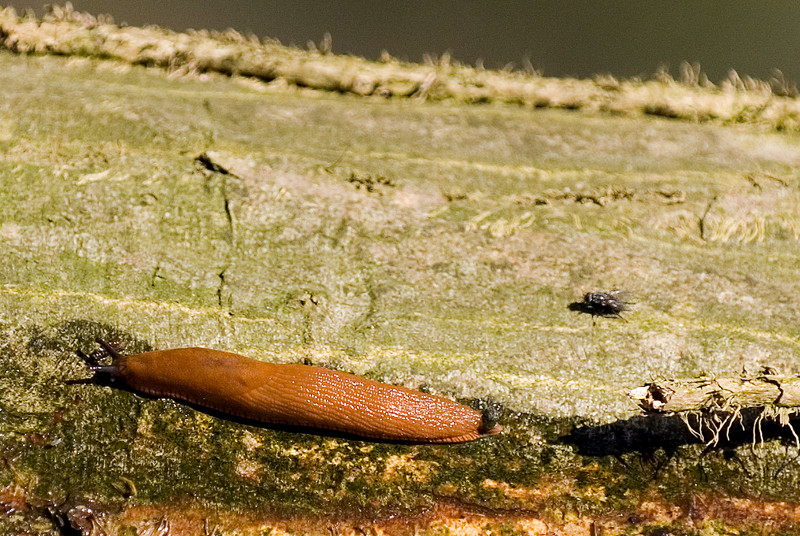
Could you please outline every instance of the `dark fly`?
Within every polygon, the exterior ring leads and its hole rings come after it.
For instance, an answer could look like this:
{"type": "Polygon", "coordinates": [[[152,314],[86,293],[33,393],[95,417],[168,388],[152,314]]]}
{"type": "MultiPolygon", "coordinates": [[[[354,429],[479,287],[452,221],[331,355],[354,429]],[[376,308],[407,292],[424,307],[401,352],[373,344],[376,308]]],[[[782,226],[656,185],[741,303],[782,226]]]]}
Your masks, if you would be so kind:
{"type": "Polygon", "coordinates": [[[591,315],[593,319],[598,316],[616,318],[622,319],[621,313],[629,309],[628,292],[617,290],[613,290],[609,292],[590,292],[585,294],[582,301],[574,302],[568,305],[569,310],[591,315]]]}

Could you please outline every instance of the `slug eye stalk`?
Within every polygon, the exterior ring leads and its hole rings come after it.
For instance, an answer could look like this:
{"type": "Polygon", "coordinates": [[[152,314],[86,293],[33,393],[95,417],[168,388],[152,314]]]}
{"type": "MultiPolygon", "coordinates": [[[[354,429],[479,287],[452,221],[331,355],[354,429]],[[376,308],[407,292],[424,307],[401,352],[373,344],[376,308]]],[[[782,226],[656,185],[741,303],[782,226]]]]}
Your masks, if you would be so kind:
{"type": "Polygon", "coordinates": [[[112,377],[119,372],[119,363],[123,356],[119,353],[125,347],[124,343],[118,342],[108,342],[97,337],[96,342],[101,346],[88,355],[80,350],[76,351],[77,356],[85,362],[89,370],[93,372],[97,375],[106,375],[112,377]],[[108,357],[112,358],[111,364],[103,364],[101,361],[108,357]]]}

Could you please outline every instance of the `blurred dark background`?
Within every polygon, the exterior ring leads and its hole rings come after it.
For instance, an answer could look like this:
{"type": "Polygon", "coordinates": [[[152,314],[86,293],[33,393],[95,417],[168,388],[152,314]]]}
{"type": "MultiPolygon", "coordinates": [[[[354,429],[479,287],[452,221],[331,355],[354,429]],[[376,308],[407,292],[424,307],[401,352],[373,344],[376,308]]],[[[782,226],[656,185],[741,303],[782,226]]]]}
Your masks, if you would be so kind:
{"type": "MultiPolygon", "coordinates": [[[[180,31],[190,28],[224,29],[228,27],[304,47],[308,41],[320,42],[327,31],[332,37],[333,52],[354,54],[374,59],[384,50],[401,59],[419,62],[425,53],[436,57],[448,51],[455,60],[474,65],[480,59],[487,68],[500,68],[510,63],[521,69],[528,63],[547,76],[589,77],[595,74],[611,74],[619,77],[650,76],[664,63],[676,76],[682,61],[698,62],[714,83],[724,79],[731,68],[740,74],[768,80],[777,67],[791,81],[800,81],[800,3],[787,0],[768,1],[744,0],[733,2],[697,0],[616,0],[610,3],[587,0],[560,0],[487,2],[483,0],[441,1],[412,0],[388,3],[362,0],[332,2],[301,0],[72,0],[75,10],[111,14],[116,21],[136,25],[154,24],[180,31]]],[[[42,15],[42,1],[10,1],[18,11],[28,7],[42,15]]]]}

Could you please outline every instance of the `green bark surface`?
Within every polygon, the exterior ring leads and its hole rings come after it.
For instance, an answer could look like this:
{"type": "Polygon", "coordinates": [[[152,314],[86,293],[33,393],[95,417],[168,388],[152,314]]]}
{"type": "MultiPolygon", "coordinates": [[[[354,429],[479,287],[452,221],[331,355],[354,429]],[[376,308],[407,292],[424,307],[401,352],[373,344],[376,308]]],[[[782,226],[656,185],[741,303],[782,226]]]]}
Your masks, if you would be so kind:
{"type": "MultiPolygon", "coordinates": [[[[481,515],[492,530],[535,534],[531,519],[557,530],[589,531],[592,523],[611,533],[644,533],[655,530],[748,530],[762,522],[755,504],[786,504],[776,530],[795,531],[800,493],[797,450],[789,430],[777,425],[754,450],[747,431],[709,453],[677,417],[643,417],[625,394],[651,377],[731,376],[764,365],[796,375],[800,294],[796,293],[800,228],[800,138],[750,125],[729,126],[502,104],[475,105],[355,96],[213,74],[174,77],[155,69],[96,59],[1,54],[0,59],[0,500],[0,530],[55,533],[59,522],[131,533],[160,519],[144,507],[204,512],[197,518],[217,520],[234,513],[284,519],[366,520],[413,519],[442,505],[481,515]],[[504,434],[472,443],[444,446],[379,443],[248,426],[181,405],[92,384],[66,384],[89,375],[74,352],[92,350],[95,337],[125,341],[128,352],[202,345],[272,362],[311,362],[394,384],[420,388],[480,407],[492,400],[504,404],[504,434]],[[589,319],[566,308],[589,290],[629,290],[635,303],[623,319],[589,319]],[[750,500],[746,515],[708,505],[750,500]]],[[[419,520],[423,532],[459,531],[419,520]]]]}

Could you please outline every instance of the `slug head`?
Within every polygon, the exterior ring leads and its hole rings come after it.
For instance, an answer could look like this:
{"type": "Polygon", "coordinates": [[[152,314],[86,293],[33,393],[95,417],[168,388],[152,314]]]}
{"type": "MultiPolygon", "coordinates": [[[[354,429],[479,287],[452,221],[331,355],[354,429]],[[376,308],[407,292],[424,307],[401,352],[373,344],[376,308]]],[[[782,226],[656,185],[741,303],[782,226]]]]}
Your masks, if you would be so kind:
{"type": "Polygon", "coordinates": [[[79,350],[76,353],[86,364],[89,370],[94,373],[93,380],[105,383],[112,383],[121,375],[121,367],[125,357],[119,353],[124,347],[124,343],[114,342],[110,343],[98,338],[96,341],[100,347],[88,355],[79,350]],[[111,357],[111,364],[104,364],[100,362],[108,357],[111,357]]]}

